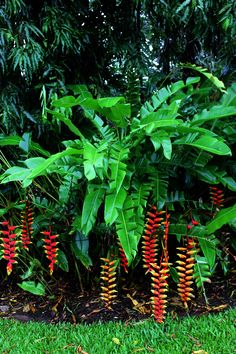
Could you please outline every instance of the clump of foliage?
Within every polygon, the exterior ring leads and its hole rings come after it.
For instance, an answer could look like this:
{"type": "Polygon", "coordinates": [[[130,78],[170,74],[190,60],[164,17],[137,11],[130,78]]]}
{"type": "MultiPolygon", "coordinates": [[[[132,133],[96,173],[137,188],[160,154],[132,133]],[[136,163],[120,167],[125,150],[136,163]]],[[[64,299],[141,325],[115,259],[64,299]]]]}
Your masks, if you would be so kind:
{"type": "MultiPolygon", "coordinates": [[[[1,184],[12,183],[18,186],[20,194],[29,194],[35,210],[34,235],[51,225],[58,230],[60,245],[57,251],[57,243],[53,238],[50,250],[46,248],[53,273],[55,261],[63,270],[68,271],[73,258],[75,268],[81,280],[79,261],[86,270],[92,267],[92,262],[101,258],[110,264],[104,264],[102,279],[108,281],[103,287],[102,298],[107,299],[107,307],[111,308],[112,290],[115,285],[114,266],[110,272],[106,267],[114,265],[107,255],[112,254],[118,259],[119,247],[123,251],[127,261],[126,268],[134,263],[138,256],[140,239],[144,236],[143,255],[152,276],[153,308],[158,323],[164,319],[169,273],[179,282],[178,289],[185,306],[192,296],[192,280],[204,291],[204,283],[214,271],[217,262],[224,263],[224,254],[216,231],[236,217],[236,207],[232,205],[219,211],[223,193],[217,194],[218,205],[210,202],[208,185],[222,185],[225,191],[236,191],[234,176],[225,165],[225,156],[233,164],[231,148],[235,136],[229,126],[234,130],[230,120],[236,114],[235,83],[226,91],[223,82],[199,67],[190,67],[205,77],[207,82],[197,77],[190,77],[184,81],[178,81],[153,93],[151,99],[143,104],[137,116],[131,115],[131,106],[121,97],[94,98],[85,85],[70,86],[74,94],[51,100],[51,107],[45,109],[50,125],[50,118],[68,129],[73,139],[62,141],[60,151],[52,153],[33,143],[27,134],[23,136],[0,136],[0,145],[18,145],[25,152],[25,158],[20,157],[18,166],[9,167],[1,175],[1,184]],[[177,241],[178,247],[179,265],[175,268],[169,256],[171,248],[176,246],[177,241]],[[113,282],[109,286],[110,275],[113,282]]],[[[8,208],[2,208],[2,216],[12,214],[15,204],[8,208]]],[[[34,245],[39,249],[44,245],[39,242],[34,245]]]]}

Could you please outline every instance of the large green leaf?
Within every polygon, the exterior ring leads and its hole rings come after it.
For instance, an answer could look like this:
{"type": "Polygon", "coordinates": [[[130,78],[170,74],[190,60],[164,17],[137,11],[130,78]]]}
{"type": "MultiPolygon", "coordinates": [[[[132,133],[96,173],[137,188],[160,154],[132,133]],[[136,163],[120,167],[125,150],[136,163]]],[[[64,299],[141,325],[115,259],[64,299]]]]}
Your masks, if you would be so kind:
{"type": "Polygon", "coordinates": [[[192,141],[188,140],[188,137],[184,137],[175,141],[174,142],[173,144],[183,145],[187,145],[192,146],[205,151],[219,155],[231,155],[232,154],[230,149],[225,143],[218,139],[214,137],[210,136],[200,136],[202,137],[196,139],[192,141]]]}
{"type": "Polygon", "coordinates": [[[57,264],[63,271],[68,272],[69,272],[69,265],[68,260],[65,253],[61,250],[59,249],[57,253],[57,264]]]}
{"type": "MultiPolygon", "coordinates": [[[[207,68],[201,67],[194,64],[180,64],[181,67],[188,68],[192,70],[194,70],[202,74],[216,86],[221,92],[225,92],[225,87],[224,83],[211,73],[207,71],[207,68]]],[[[187,2],[186,0],[180,7],[184,5],[183,4],[187,2]]],[[[190,4],[190,1],[189,2],[190,4]]]]}
{"type": "Polygon", "coordinates": [[[221,228],[224,224],[226,224],[230,222],[235,218],[236,218],[236,204],[235,204],[231,207],[222,209],[222,210],[217,213],[217,214],[211,222],[207,223],[206,227],[208,234],[212,234],[213,233],[217,230],[221,228]]]}
{"type": "MultiPolygon", "coordinates": [[[[14,136],[10,136],[0,135],[0,146],[19,146],[22,140],[22,138],[21,137],[16,135],[14,136]]],[[[30,144],[30,150],[36,151],[37,152],[47,157],[51,156],[50,155],[50,153],[44,149],[37,143],[31,141],[30,144]]]]}
{"type": "Polygon", "coordinates": [[[149,114],[149,113],[154,111],[158,108],[162,106],[162,104],[168,102],[166,101],[172,97],[170,96],[172,96],[179,92],[185,87],[199,82],[201,78],[197,77],[191,77],[186,80],[186,84],[181,80],[176,82],[169,86],[161,88],[161,89],[156,92],[155,92],[151,98],[151,105],[149,101],[145,103],[144,104],[141,108],[140,114],[142,119],[143,118],[149,114]]]}
{"type": "Polygon", "coordinates": [[[211,269],[213,269],[215,262],[216,256],[217,246],[219,242],[214,235],[212,235],[206,236],[206,235],[202,237],[198,237],[199,244],[202,251],[211,269]]]}
{"type": "Polygon", "coordinates": [[[203,110],[200,114],[196,114],[192,120],[190,124],[192,125],[190,126],[199,125],[200,125],[208,121],[214,120],[231,116],[236,115],[236,107],[234,106],[230,106],[226,107],[222,105],[216,105],[218,106],[214,106],[208,110],[203,110]]]}
{"type": "MultiPolygon", "coordinates": [[[[29,185],[32,181],[35,178],[46,173],[47,169],[57,160],[63,157],[69,156],[72,155],[81,155],[82,151],[80,150],[75,149],[71,148],[67,148],[67,149],[63,151],[52,155],[47,159],[40,163],[34,168],[32,169],[30,174],[23,180],[23,187],[25,187],[29,185]]],[[[31,162],[32,162],[33,158],[30,158],[31,162]]],[[[25,162],[27,165],[27,160],[25,162]]],[[[36,158],[37,160],[38,162],[38,158],[36,158]]]]}
{"type": "Polygon", "coordinates": [[[160,146],[162,146],[164,155],[166,159],[170,160],[171,159],[172,151],[172,146],[171,141],[167,134],[165,134],[162,132],[158,133],[156,133],[151,136],[151,140],[154,146],[155,150],[155,151],[159,149],[160,146]]]}
{"type": "Polygon", "coordinates": [[[91,98],[86,99],[81,102],[81,105],[86,112],[89,108],[90,110],[98,112],[108,119],[112,121],[117,127],[123,128],[127,126],[129,122],[125,119],[129,117],[130,117],[131,111],[131,109],[130,104],[126,104],[124,98],[125,97],[108,97],[106,98],[93,99],[91,98]]]}
{"type": "Polygon", "coordinates": [[[80,99],[76,99],[74,96],[65,96],[63,97],[53,101],[52,104],[55,107],[70,108],[79,104],[80,103],[80,99]]]}
{"type": "Polygon", "coordinates": [[[6,183],[16,181],[22,181],[27,178],[28,178],[31,173],[31,170],[26,168],[15,166],[6,170],[1,176],[1,183],[6,183]]]}
{"type": "Polygon", "coordinates": [[[177,120],[176,118],[179,114],[176,112],[174,108],[167,107],[169,108],[162,108],[155,112],[150,113],[143,118],[140,122],[140,128],[146,130],[147,134],[151,134],[155,129],[162,127],[176,126],[182,122],[181,120],[177,120]]]}
{"type": "Polygon", "coordinates": [[[115,190],[106,196],[105,201],[105,213],[104,217],[107,224],[111,224],[117,219],[118,215],[118,210],[121,210],[125,201],[127,193],[123,187],[122,187],[117,191],[115,190]]]}
{"type": "Polygon", "coordinates": [[[45,286],[41,283],[37,283],[37,284],[33,281],[23,281],[20,285],[18,282],[18,286],[24,290],[29,292],[35,295],[37,295],[41,296],[45,295],[45,286]]]}
{"type": "Polygon", "coordinates": [[[81,262],[87,269],[92,265],[92,261],[88,253],[89,249],[89,241],[88,237],[85,237],[81,232],[77,230],[72,240],[71,245],[71,249],[77,259],[81,261],[81,262]]]}
{"type": "Polygon", "coordinates": [[[98,210],[103,200],[106,188],[102,185],[89,184],[87,190],[86,196],[83,205],[82,215],[81,222],[81,229],[84,234],[87,235],[90,231],[94,225],[96,220],[98,210]]]}
{"type": "MultiPolygon", "coordinates": [[[[88,180],[91,180],[95,178],[98,170],[102,171],[104,166],[105,149],[107,148],[107,144],[103,144],[103,147],[99,149],[99,146],[98,148],[92,145],[89,141],[85,141],[84,144],[84,149],[83,153],[84,159],[84,171],[85,175],[88,180]]],[[[103,177],[103,173],[101,173],[100,177],[103,177]]]]}
{"type": "Polygon", "coordinates": [[[128,197],[122,209],[118,210],[118,216],[116,222],[116,226],[117,234],[121,243],[123,249],[127,258],[129,264],[131,263],[135,256],[137,252],[137,250],[139,239],[136,233],[134,232],[137,227],[134,216],[135,216],[134,210],[134,206],[131,198],[128,197]]]}

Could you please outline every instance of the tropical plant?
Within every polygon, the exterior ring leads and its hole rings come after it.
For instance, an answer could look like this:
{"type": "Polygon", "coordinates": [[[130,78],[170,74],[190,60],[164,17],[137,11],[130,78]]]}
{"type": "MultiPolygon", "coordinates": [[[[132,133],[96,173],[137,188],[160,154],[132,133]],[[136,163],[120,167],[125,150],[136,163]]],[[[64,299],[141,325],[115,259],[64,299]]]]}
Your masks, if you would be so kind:
{"type": "MultiPolygon", "coordinates": [[[[228,137],[227,130],[222,132],[218,127],[219,122],[223,120],[227,121],[236,114],[236,103],[234,97],[235,84],[226,91],[223,83],[198,66],[191,67],[205,76],[208,81],[201,81],[200,77],[191,77],[184,81],[179,81],[154,93],[149,101],[143,104],[138,115],[131,118],[131,109],[123,97],[94,98],[85,85],[71,86],[74,95],[53,99],[50,109],[44,110],[62,125],[63,123],[76,138],[61,142],[65,148],[55,153],[46,152],[37,145],[30,145],[45,157],[28,157],[17,166],[10,167],[1,176],[1,183],[20,183],[23,188],[32,190],[32,201],[39,211],[45,201],[33,195],[33,185],[41,185],[43,181],[55,181],[54,205],[47,225],[57,224],[60,216],[72,209],[67,225],[59,226],[66,229],[62,233],[58,229],[60,244],[64,244],[63,257],[71,253],[88,268],[93,264],[88,252],[94,239],[95,230],[103,230],[103,235],[98,243],[107,245],[94,256],[108,260],[109,249],[113,248],[116,255],[121,244],[129,266],[134,260],[138,251],[139,242],[145,229],[144,244],[144,257],[153,278],[153,307],[158,321],[163,321],[165,308],[161,294],[166,292],[167,287],[166,280],[156,276],[175,272],[175,268],[169,265],[168,236],[175,235],[178,243],[183,241],[184,265],[180,263],[178,288],[186,307],[192,293],[191,283],[194,278],[198,286],[203,288],[210,274],[214,271],[219,242],[213,232],[225,223],[231,222],[235,212],[235,205],[230,208],[231,215],[224,209],[217,214],[213,211],[210,201],[210,195],[204,196],[209,184],[213,185],[222,184],[226,190],[236,191],[235,180],[220,165],[224,166],[223,156],[231,157],[232,136],[228,137]],[[202,254],[194,256],[196,252],[191,251],[196,239],[202,254]],[[144,217],[149,206],[153,206],[147,215],[147,223],[144,217]],[[167,210],[163,217],[159,212],[164,208],[167,210]],[[160,260],[157,256],[157,244],[160,251],[160,260]],[[159,311],[156,304],[162,304],[163,308],[159,311]],[[83,121],[88,122],[84,129],[83,121]],[[151,250],[151,243],[156,247],[151,250]],[[213,221],[209,221],[214,213],[213,221]]],[[[8,141],[16,145],[20,143],[11,137],[1,137],[2,145],[7,145],[8,141]]],[[[51,272],[56,258],[56,244],[53,239],[53,251],[48,256],[53,263],[51,272]]],[[[51,208],[48,200],[45,205],[46,212],[51,208]]],[[[221,201],[221,194],[217,195],[217,202],[221,201]]],[[[110,307],[112,298],[109,294],[108,298],[110,307]]],[[[63,267],[63,262],[58,261],[59,265],[63,267]]],[[[109,290],[109,284],[103,287],[109,290]]]]}

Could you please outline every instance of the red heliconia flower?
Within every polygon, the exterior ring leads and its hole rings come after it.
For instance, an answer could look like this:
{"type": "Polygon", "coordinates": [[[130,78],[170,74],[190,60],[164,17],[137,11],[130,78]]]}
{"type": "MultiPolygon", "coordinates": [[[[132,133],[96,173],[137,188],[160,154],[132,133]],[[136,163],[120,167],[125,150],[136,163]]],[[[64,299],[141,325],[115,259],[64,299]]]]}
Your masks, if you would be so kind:
{"type": "Polygon", "coordinates": [[[45,246],[44,244],[45,252],[47,257],[50,262],[49,266],[50,272],[51,276],[54,270],[54,266],[57,262],[58,247],[57,246],[58,242],[56,240],[59,235],[52,235],[51,233],[51,229],[50,231],[46,231],[40,232],[45,236],[44,240],[45,246]]]}
{"type": "Polygon", "coordinates": [[[165,317],[167,300],[168,282],[167,280],[169,276],[169,263],[163,258],[160,263],[160,266],[156,264],[152,264],[151,266],[152,270],[151,269],[152,279],[152,289],[151,291],[153,295],[151,298],[152,307],[152,311],[155,319],[158,323],[162,323],[164,321],[165,317]]]}
{"type": "Polygon", "coordinates": [[[199,222],[196,220],[192,218],[191,223],[187,225],[187,229],[190,230],[195,226],[199,225],[199,222]]]}
{"type": "Polygon", "coordinates": [[[211,201],[214,206],[219,209],[224,206],[224,195],[223,190],[222,190],[215,186],[210,186],[210,195],[211,201]]]}
{"type": "Polygon", "coordinates": [[[24,249],[28,250],[28,246],[31,242],[31,238],[33,231],[32,225],[33,223],[33,212],[31,206],[30,208],[30,203],[27,199],[26,201],[26,205],[25,210],[24,209],[21,213],[21,222],[22,220],[21,229],[21,236],[22,244],[24,249]]]}
{"type": "Polygon", "coordinates": [[[103,263],[100,268],[102,268],[100,278],[102,283],[101,286],[101,292],[100,297],[104,304],[107,309],[111,310],[111,306],[113,301],[117,296],[116,283],[116,261],[108,258],[100,258],[103,263]]]}
{"type": "Polygon", "coordinates": [[[150,210],[147,214],[147,218],[143,236],[142,247],[142,253],[144,265],[145,268],[147,268],[147,272],[151,271],[152,267],[151,266],[152,263],[156,263],[157,247],[157,231],[160,226],[161,226],[164,219],[160,216],[166,212],[162,211],[158,212],[156,206],[152,206],[150,210]]]}
{"type": "Polygon", "coordinates": [[[177,260],[178,266],[176,267],[178,272],[179,278],[178,287],[178,291],[180,298],[183,302],[185,307],[188,308],[187,302],[194,298],[193,290],[192,286],[193,282],[193,277],[195,261],[195,256],[198,251],[197,242],[192,238],[187,238],[187,245],[183,247],[176,247],[179,251],[178,256],[180,260],[177,260]]]}
{"type": "Polygon", "coordinates": [[[16,250],[17,252],[17,246],[16,233],[11,233],[15,230],[16,226],[11,226],[8,221],[3,221],[5,222],[0,223],[8,229],[0,231],[3,235],[2,240],[3,254],[3,258],[7,260],[7,265],[6,270],[7,268],[7,274],[10,275],[12,271],[13,265],[15,263],[17,263],[16,259],[17,255],[16,250]]]}
{"type": "Polygon", "coordinates": [[[121,245],[120,245],[119,249],[120,253],[120,264],[124,271],[124,272],[128,273],[128,261],[124,251],[121,245]]]}

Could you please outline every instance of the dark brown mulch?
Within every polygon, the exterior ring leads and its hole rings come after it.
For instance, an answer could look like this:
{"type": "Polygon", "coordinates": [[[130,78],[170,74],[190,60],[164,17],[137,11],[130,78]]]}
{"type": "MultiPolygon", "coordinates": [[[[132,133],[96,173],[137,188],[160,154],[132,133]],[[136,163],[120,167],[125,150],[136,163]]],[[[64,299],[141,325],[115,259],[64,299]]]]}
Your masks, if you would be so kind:
{"type": "MultiPolygon", "coordinates": [[[[111,310],[105,309],[99,298],[99,294],[97,290],[79,292],[72,283],[61,281],[61,284],[56,284],[52,291],[53,295],[41,296],[37,296],[24,292],[16,285],[9,283],[1,283],[0,288],[0,318],[11,318],[23,321],[42,321],[48,323],[70,322],[74,324],[81,323],[85,323],[90,324],[94,322],[121,321],[125,322],[142,320],[151,317],[150,293],[139,286],[141,285],[132,285],[120,289],[118,298],[114,302],[111,310]]],[[[220,311],[232,307],[236,307],[236,271],[232,270],[227,279],[218,276],[213,279],[211,284],[206,284],[206,292],[208,300],[208,306],[203,296],[199,295],[189,306],[188,314],[197,316],[203,314],[220,311]]],[[[187,313],[177,296],[177,292],[173,291],[169,294],[168,312],[174,317],[181,316],[185,316],[187,313]]]]}

